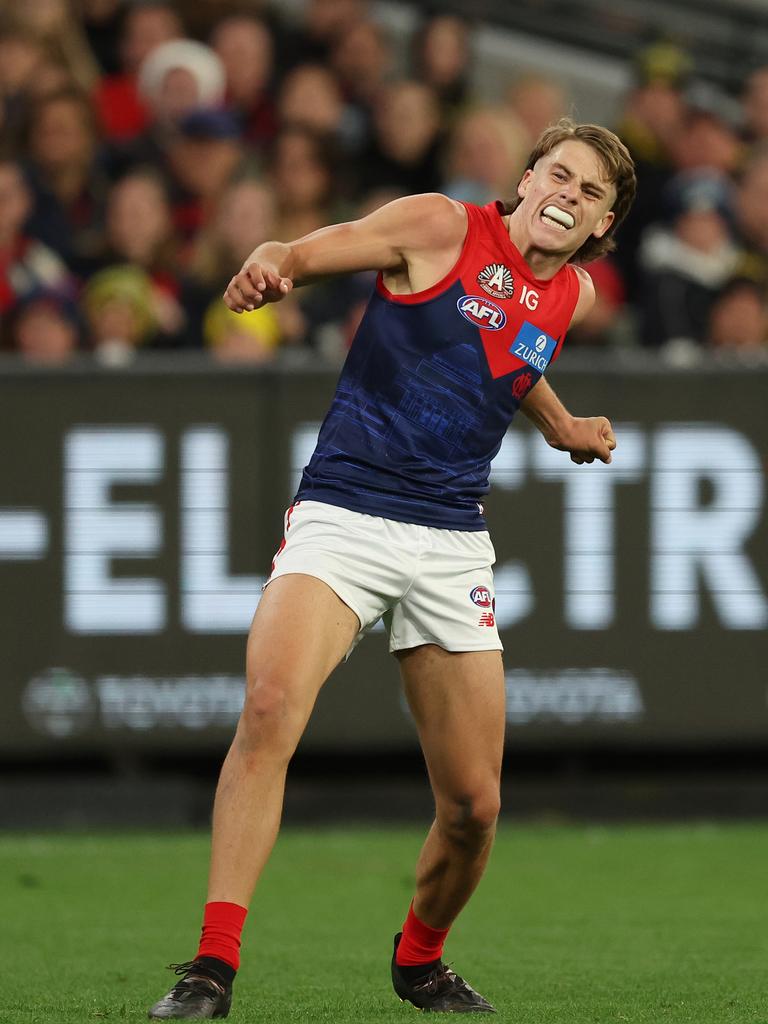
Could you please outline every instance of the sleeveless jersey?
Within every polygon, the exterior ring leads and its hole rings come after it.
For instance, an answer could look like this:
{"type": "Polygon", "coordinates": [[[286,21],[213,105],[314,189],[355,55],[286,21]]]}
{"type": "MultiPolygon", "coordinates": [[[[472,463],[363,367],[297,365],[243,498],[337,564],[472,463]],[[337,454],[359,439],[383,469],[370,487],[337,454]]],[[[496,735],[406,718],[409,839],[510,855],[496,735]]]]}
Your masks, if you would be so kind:
{"type": "Polygon", "coordinates": [[[486,529],[480,500],[488,492],[490,464],[520,403],[559,354],[579,295],[579,278],[567,263],[550,281],[537,279],[507,234],[500,202],[481,207],[467,204],[468,228],[459,260],[442,281],[416,294],[390,294],[380,275],[342,370],[333,402],[321,428],[314,453],[303,474],[296,500],[310,499],[377,516],[427,526],[470,531],[486,529]]]}

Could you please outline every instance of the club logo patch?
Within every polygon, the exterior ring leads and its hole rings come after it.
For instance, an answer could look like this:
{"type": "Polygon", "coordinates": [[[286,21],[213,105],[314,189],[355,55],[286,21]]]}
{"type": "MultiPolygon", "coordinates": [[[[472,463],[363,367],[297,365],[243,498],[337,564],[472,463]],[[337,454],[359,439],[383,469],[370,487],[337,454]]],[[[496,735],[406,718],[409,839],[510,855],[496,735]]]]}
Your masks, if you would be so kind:
{"type": "Polygon", "coordinates": [[[534,369],[542,373],[546,370],[557,347],[557,340],[553,338],[536,326],[525,320],[509,350],[512,355],[524,361],[534,369]]]}
{"type": "Polygon", "coordinates": [[[512,386],[512,393],[514,398],[519,401],[523,399],[533,385],[532,373],[526,371],[518,375],[514,380],[512,386]]]}
{"type": "Polygon", "coordinates": [[[506,314],[498,305],[483,297],[471,295],[464,295],[457,302],[457,308],[463,317],[475,326],[488,330],[500,330],[505,326],[507,319],[506,314]]]}
{"type": "Polygon", "coordinates": [[[499,299],[507,299],[512,297],[514,293],[514,279],[508,267],[499,263],[487,264],[478,275],[477,280],[483,290],[493,297],[499,299]]]}
{"type": "Polygon", "coordinates": [[[492,597],[488,588],[484,586],[476,586],[470,593],[470,598],[478,607],[485,608],[490,608],[492,605],[492,597]]]}

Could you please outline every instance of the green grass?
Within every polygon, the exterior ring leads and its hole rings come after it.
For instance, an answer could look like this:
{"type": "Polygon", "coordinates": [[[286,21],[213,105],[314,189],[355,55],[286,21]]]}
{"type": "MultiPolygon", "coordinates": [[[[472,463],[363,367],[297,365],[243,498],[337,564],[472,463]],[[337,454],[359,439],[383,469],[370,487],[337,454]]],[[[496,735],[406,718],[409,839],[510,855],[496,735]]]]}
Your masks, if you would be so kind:
{"type": "MultiPolygon", "coordinates": [[[[675,827],[504,827],[485,881],[450,937],[447,954],[460,972],[499,1007],[500,1018],[513,1024],[673,1024],[768,1024],[768,826],[675,827]]],[[[162,965],[193,956],[199,925],[208,847],[206,836],[188,835],[3,836],[0,840],[0,1021],[23,1024],[142,1020],[148,1006],[167,989],[171,977],[162,965]]],[[[387,981],[391,937],[403,919],[412,890],[412,868],[422,835],[417,829],[371,830],[285,831],[260,887],[246,930],[243,961],[230,1020],[234,1022],[409,1022],[415,1012],[397,1001],[387,981]]]]}

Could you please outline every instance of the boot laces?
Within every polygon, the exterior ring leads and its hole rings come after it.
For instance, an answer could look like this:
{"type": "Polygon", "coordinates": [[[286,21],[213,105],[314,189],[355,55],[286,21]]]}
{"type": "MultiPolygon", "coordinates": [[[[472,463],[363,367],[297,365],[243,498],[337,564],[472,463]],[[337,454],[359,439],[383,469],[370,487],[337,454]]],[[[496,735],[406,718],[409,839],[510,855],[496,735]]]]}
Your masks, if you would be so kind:
{"type": "Polygon", "coordinates": [[[451,969],[452,963],[442,964],[435,968],[427,975],[426,979],[414,987],[418,990],[427,992],[427,994],[434,995],[438,992],[441,985],[447,983],[450,985],[461,983],[462,979],[451,969]]]}
{"type": "Polygon", "coordinates": [[[198,959],[178,964],[169,964],[167,969],[171,970],[177,975],[184,975],[174,987],[175,989],[186,988],[201,983],[206,983],[213,987],[218,994],[223,994],[225,990],[223,979],[219,980],[211,976],[209,967],[203,968],[198,959]],[[202,968],[204,973],[192,973],[197,968],[202,968]]]}

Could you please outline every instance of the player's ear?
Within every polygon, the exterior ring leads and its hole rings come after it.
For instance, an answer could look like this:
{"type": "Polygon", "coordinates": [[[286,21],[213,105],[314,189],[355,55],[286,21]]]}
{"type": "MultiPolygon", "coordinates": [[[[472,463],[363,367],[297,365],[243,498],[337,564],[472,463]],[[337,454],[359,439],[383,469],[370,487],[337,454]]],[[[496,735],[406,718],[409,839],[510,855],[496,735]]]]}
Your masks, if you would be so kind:
{"type": "Polygon", "coordinates": [[[517,189],[518,198],[524,198],[528,190],[529,184],[533,173],[531,169],[527,169],[520,180],[517,189]]]}
{"type": "Polygon", "coordinates": [[[597,238],[602,238],[611,226],[615,218],[615,215],[613,211],[609,211],[601,220],[596,228],[593,230],[592,235],[597,238]]]}

